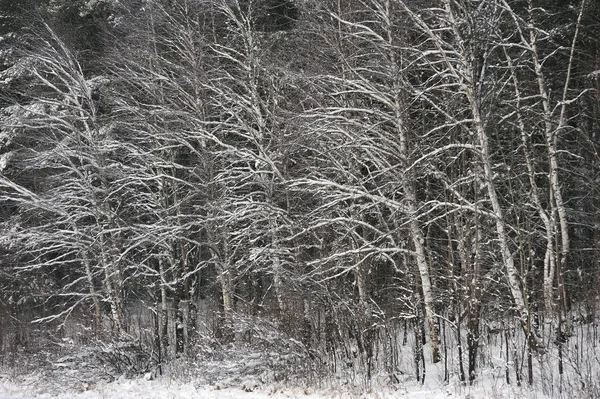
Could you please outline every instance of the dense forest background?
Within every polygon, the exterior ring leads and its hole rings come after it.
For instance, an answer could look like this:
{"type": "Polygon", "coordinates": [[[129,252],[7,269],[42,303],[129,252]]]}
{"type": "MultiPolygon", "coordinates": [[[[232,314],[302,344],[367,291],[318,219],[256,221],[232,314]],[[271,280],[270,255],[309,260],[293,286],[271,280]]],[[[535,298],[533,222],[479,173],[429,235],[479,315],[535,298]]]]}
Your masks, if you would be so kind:
{"type": "Polygon", "coordinates": [[[548,374],[559,376],[577,365],[584,389],[599,389],[599,382],[587,378],[583,367],[599,360],[588,351],[600,344],[597,332],[600,283],[600,2],[587,0],[4,0],[0,1],[0,354],[6,366],[31,353],[60,353],[66,346],[103,348],[104,360],[131,372],[160,371],[175,359],[191,359],[257,342],[295,353],[307,373],[324,376],[350,367],[365,378],[385,374],[393,385],[405,374],[423,381],[429,367],[443,364],[444,379],[476,380],[488,345],[501,348],[507,382],[533,381],[545,359],[553,359],[548,374]],[[107,357],[110,342],[120,349],[107,357]]]}

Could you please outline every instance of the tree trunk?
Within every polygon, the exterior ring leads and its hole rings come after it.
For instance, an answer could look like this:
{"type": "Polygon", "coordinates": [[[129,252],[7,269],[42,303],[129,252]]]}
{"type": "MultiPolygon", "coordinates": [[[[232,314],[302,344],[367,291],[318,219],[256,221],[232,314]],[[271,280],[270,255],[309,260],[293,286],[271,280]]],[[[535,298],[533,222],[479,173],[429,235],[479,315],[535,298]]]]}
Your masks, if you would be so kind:
{"type": "Polygon", "coordinates": [[[217,264],[218,279],[220,283],[221,287],[223,311],[220,328],[222,338],[225,343],[233,341],[234,337],[233,328],[234,296],[235,290],[233,280],[232,271],[228,265],[224,264],[225,260],[220,260],[217,264]]]}
{"type": "MultiPolygon", "coordinates": [[[[463,82],[461,86],[464,92],[472,119],[472,123],[477,144],[479,149],[478,153],[483,169],[483,179],[492,208],[495,220],[496,231],[508,283],[512,298],[524,332],[531,346],[537,348],[542,348],[543,344],[536,331],[531,328],[530,317],[521,286],[520,276],[515,264],[514,258],[509,246],[509,238],[506,227],[506,222],[495,184],[487,132],[481,115],[477,88],[478,80],[474,64],[469,59],[469,53],[464,46],[464,41],[453,12],[450,0],[443,0],[446,20],[455,36],[456,54],[458,58],[458,67],[446,60],[451,73],[455,75],[456,79],[463,82]]],[[[439,39],[434,33],[434,38],[439,44],[439,39]]],[[[480,67],[485,69],[485,64],[480,67]]]]}
{"type": "Polygon", "coordinates": [[[358,265],[355,269],[355,279],[358,290],[359,304],[359,315],[357,324],[361,350],[366,358],[367,368],[367,378],[371,379],[371,372],[373,352],[373,340],[372,313],[367,285],[367,271],[364,263],[358,265]]]}
{"type": "MultiPolygon", "coordinates": [[[[403,172],[401,179],[405,198],[406,211],[410,219],[409,228],[411,239],[414,246],[417,266],[421,282],[421,286],[425,311],[425,315],[429,329],[429,334],[432,353],[432,360],[434,364],[441,360],[439,346],[439,336],[434,306],[434,296],[425,249],[425,239],[417,218],[417,201],[414,183],[409,172],[403,172]]],[[[401,155],[404,165],[408,165],[408,141],[407,134],[404,128],[399,115],[397,115],[397,122],[401,155]]],[[[397,110],[401,109],[399,101],[397,103],[397,110]]]]}
{"type": "MultiPolygon", "coordinates": [[[[98,338],[102,325],[102,312],[99,298],[96,292],[94,280],[92,271],[92,267],[90,261],[87,251],[83,251],[83,261],[85,270],[86,278],[89,288],[89,292],[92,299],[94,310],[94,334],[95,338],[98,338]]],[[[79,235],[76,226],[74,231],[79,235]]]]}
{"type": "Polygon", "coordinates": [[[480,155],[484,173],[484,179],[487,189],[489,198],[495,217],[496,231],[498,238],[504,265],[506,270],[508,283],[517,312],[519,316],[521,325],[532,347],[539,349],[543,348],[543,344],[536,331],[531,328],[530,316],[521,287],[520,277],[511,251],[509,247],[509,240],[506,228],[503,210],[497,195],[493,174],[489,149],[488,138],[479,114],[479,111],[472,88],[467,88],[467,94],[472,110],[477,139],[480,149],[480,155]]]}
{"type": "Polygon", "coordinates": [[[158,263],[159,271],[160,295],[161,300],[160,303],[161,307],[160,316],[157,315],[160,321],[160,326],[159,333],[161,340],[161,344],[163,352],[163,358],[166,359],[168,354],[169,341],[168,326],[168,304],[167,283],[166,274],[164,268],[163,260],[159,259],[158,263]]]}

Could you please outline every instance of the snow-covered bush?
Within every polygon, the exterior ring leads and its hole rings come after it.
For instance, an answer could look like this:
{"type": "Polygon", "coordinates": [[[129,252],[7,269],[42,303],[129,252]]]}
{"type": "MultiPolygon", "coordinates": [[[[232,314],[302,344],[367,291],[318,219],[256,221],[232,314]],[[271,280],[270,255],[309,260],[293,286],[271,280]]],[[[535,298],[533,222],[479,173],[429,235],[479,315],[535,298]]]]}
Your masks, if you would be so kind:
{"type": "Polygon", "coordinates": [[[157,358],[155,353],[152,348],[148,348],[140,342],[127,336],[125,339],[121,338],[113,342],[105,343],[101,343],[92,349],[92,354],[98,365],[102,367],[105,372],[113,377],[117,377],[121,376],[130,377],[142,375],[155,369],[157,365],[157,358]]]}

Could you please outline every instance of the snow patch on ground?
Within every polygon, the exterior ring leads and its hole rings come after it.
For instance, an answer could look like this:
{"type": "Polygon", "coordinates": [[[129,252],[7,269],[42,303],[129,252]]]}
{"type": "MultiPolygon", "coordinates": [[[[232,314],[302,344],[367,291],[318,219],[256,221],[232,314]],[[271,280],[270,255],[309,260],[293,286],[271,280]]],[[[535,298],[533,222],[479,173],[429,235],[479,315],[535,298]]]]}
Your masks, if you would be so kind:
{"type": "Polygon", "coordinates": [[[0,399],[44,398],[49,399],[118,399],[133,398],[156,399],[297,399],[396,399],[403,398],[436,399],[448,398],[463,399],[551,399],[538,392],[530,391],[525,387],[519,387],[502,383],[496,384],[489,380],[472,386],[465,386],[455,381],[445,385],[433,382],[424,384],[410,384],[393,388],[389,387],[371,388],[369,392],[358,392],[338,391],[334,389],[322,389],[279,387],[273,386],[260,388],[245,386],[237,388],[222,388],[218,385],[210,386],[197,386],[192,383],[182,383],[174,380],[164,379],[149,381],[142,379],[120,379],[111,383],[103,383],[90,387],[83,386],[80,392],[66,392],[55,394],[47,394],[36,384],[23,385],[9,381],[0,381],[0,399]]]}

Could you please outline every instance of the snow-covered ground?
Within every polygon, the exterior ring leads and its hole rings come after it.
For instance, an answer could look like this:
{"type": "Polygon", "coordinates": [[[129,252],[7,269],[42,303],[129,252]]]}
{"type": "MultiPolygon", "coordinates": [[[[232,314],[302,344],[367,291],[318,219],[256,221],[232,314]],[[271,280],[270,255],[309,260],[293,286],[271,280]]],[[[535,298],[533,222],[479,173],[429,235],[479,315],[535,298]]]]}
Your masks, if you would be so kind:
{"type": "Polygon", "coordinates": [[[276,386],[256,388],[247,387],[231,388],[222,388],[218,386],[198,386],[161,379],[149,381],[143,379],[129,380],[122,379],[114,382],[85,388],[78,392],[67,392],[51,394],[46,393],[37,385],[24,386],[8,381],[0,382],[0,399],[28,399],[33,398],[60,399],[118,399],[133,398],[156,399],[297,399],[394,399],[398,398],[433,399],[449,398],[480,399],[548,399],[551,397],[519,387],[502,384],[493,385],[490,381],[470,387],[457,384],[442,385],[434,383],[422,385],[408,385],[394,389],[387,387],[378,389],[372,388],[370,392],[361,392],[337,391],[333,389],[285,388],[276,386]]]}
{"type": "MultiPolygon", "coordinates": [[[[126,354],[127,346],[94,344],[87,347],[66,343],[61,347],[61,354],[45,355],[36,353],[18,357],[13,361],[17,366],[0,368],[0,399],[195,399],[398,399],[402,398],[415,399],[585,399],[600,398],[600,388],[597,377],[600,372],[600,353],[583,329],[576,330],[569,344],[573,346],[563,357],[565,373],[559,376],[555,347],[550,346],[548,353],[532,357],[533,387],[529,386],[525,379],[527,371],[526,363],[522,370],[523,386],[516,385],[516,364],[502,359],[507,349],[501,346],[503,340],[486,337],[480,349],[477,377],[473,386],[460,382],[456,357],[448,356],[446,362],[427,363],[425,384],[417,383],[412,363],[414,359],[414,343],[409,342],[397,348],[400,355],[392,375],[383,366],[373,371],[370,380],[360,373],[365,371],[359,362],[339,365],[334,372],[319,372],[293,343],[266,326],[259,339],[255,337],[253,346],[242,343],[214,347],[203,345],[196,358],[173,359],[161,369],[162,374],[150,373],[145,375],[119,372],[99,355],[126,354]],[[506,383],[507,370],[511,384],[506,383]]],[[[425,359],[431,359],[430,347],[424,345],[425,359]]],[[[514,347],[525,348],[523,341],[518,341],[514,347]]],[[[522,367],[525,359],[523,351],[519,357],[522,367]]]]}

